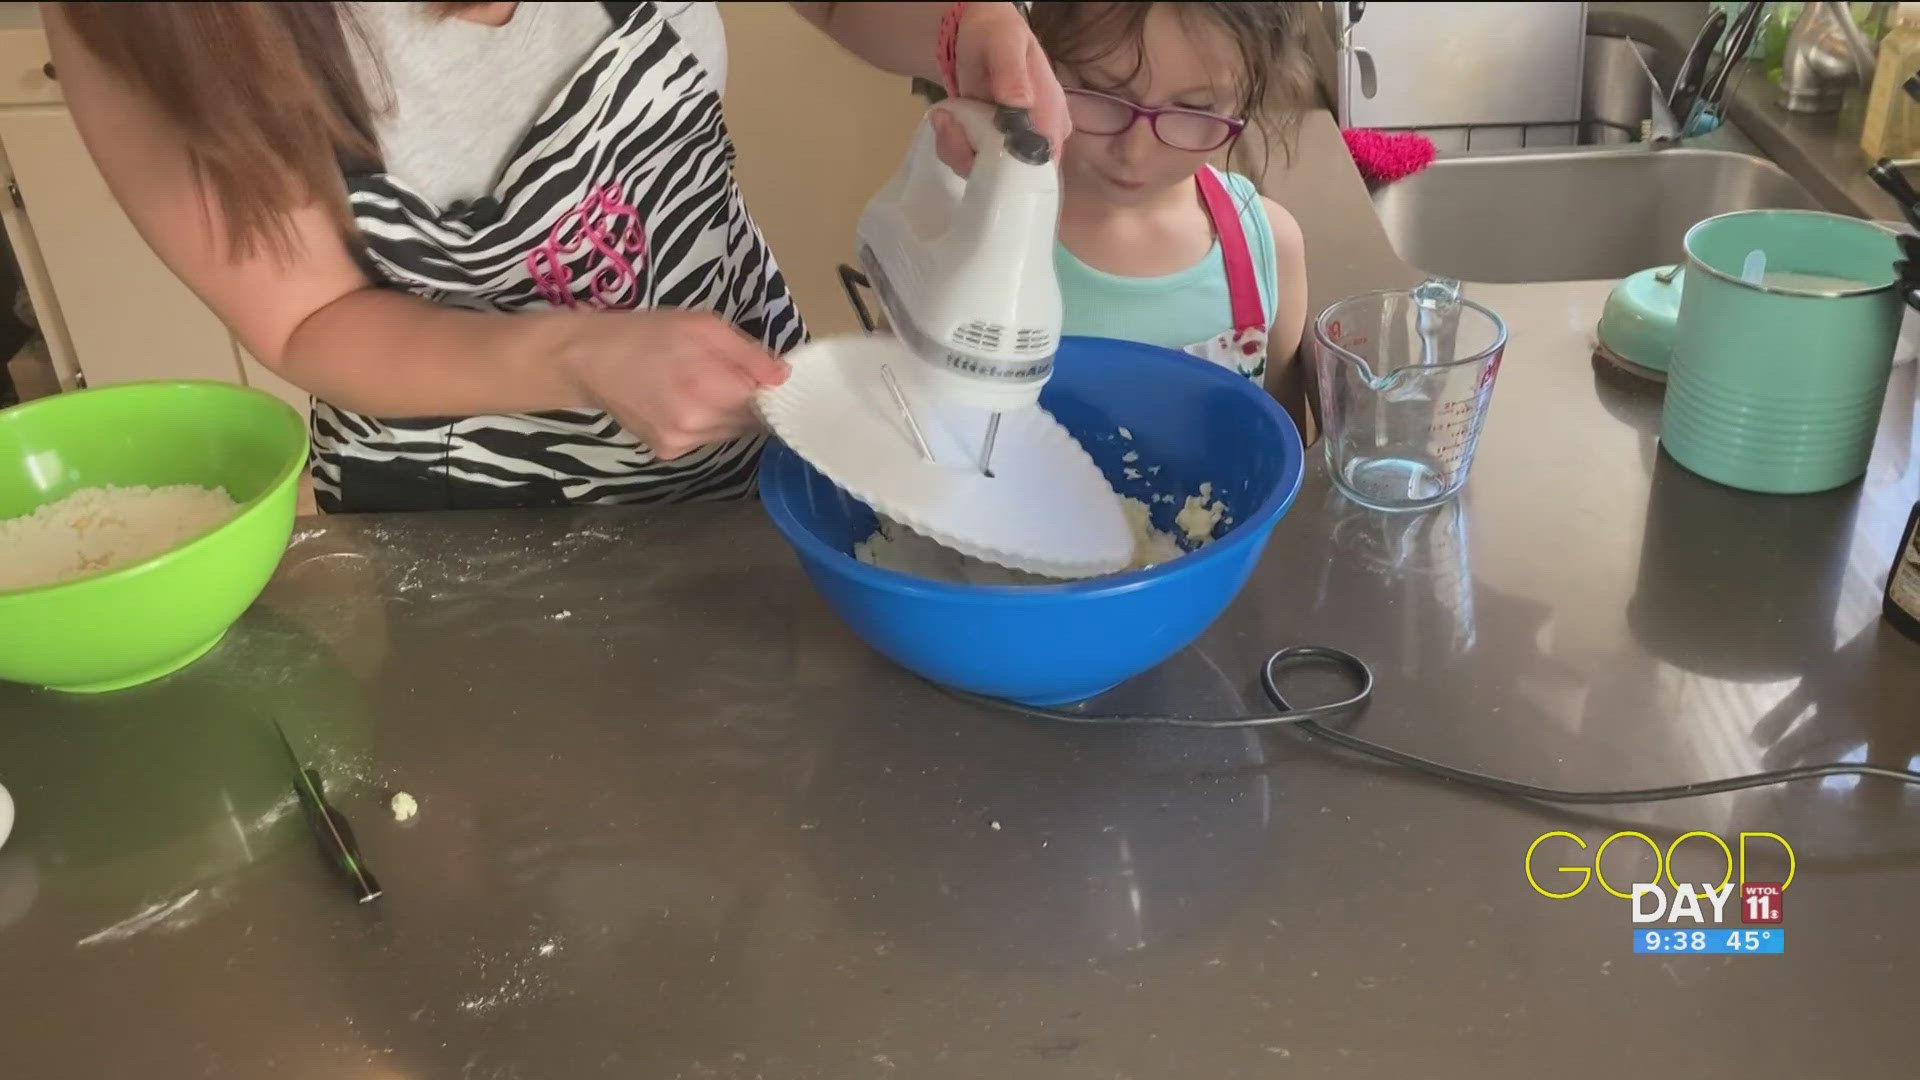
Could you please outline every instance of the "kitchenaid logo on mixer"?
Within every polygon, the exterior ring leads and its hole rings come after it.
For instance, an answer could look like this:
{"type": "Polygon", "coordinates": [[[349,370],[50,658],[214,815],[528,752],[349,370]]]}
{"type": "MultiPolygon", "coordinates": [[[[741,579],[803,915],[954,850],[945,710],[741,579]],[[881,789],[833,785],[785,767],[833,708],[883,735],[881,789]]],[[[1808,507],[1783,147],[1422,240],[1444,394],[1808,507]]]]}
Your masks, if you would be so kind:
{"type": "Polygon", "coordinates": [[[945,355],[949,368],[969,374],[1018,380],[1034,378],[1047,374],[1054,365],[1053,357],[1016,366],[1002,366],[983,362],[968,354],[950,351],[945,355]]]}
{"type": "MultiPolygon", "coordinates": [[[[1595,884],[1611,896],[1628,903],[1629,921],[1637,928],[1753,926],[1775,928],[1784,921],[1784,893],[1793,881],[1796,859],[1791,843],[1774,832],[1743,831],[1731,840],[1707,831],[1685,832],[1663,848],[1647,834],[1636,831],[1616,831],[1595,844],[1569,831],[1543,833],[1526,848],[1525,877],[1535,892],[1548,899],[1565,901],[1579,897],[1595,884]],[[1750,859],[1785,857],[1785,874],[1758,879],[1750,874],[1750,859]]],[[[1735,939],[1735,948],[1752,942],[1747,951],[1777,951],[1781,932],[1770,929],[1735,939]]],[[[1679,932],[1680,947],[1640,947],[1646,943],[1636,939],[1636,951],[1721,951],[1710,946],[1689,949],[1687,935],[1679,932]]]]}

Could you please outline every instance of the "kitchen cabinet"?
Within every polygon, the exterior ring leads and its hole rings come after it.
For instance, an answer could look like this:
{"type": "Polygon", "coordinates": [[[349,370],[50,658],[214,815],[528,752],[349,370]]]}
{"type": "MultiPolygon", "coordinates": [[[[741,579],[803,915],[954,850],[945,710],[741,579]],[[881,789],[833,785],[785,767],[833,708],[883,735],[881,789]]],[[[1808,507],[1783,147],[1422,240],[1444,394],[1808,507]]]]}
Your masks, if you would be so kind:
{"type": "Polygon", "coordinates": [[[0,167],[4,168],[6,193],[0,200],[0,215],[58,383],[63,390],[151,379],[180,378],[207,379],[253,385],[282,397],[305,415],[308,397],[248,357],[217,317],[158,260],[111,196],[63,104],[35,4],[0,3],[0,167]]]}

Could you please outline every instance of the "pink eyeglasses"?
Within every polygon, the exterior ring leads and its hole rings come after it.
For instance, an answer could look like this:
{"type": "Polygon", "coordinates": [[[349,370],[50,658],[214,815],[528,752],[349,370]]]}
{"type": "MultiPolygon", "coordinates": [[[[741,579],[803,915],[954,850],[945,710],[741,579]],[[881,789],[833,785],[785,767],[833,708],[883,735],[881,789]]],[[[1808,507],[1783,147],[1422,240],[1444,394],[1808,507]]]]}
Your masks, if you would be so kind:
{"type": "Polygon", "coordinates": [[[1171,149],[1192,152],[1209,152],[1217,149],[1239,135],[1245,126],[1246,120],[1185,108],[1146,108],[1120,98],[1081,88],[1065,88],[1070,118],[1076,130],[1085,134],[1108,136],[1124,133],[1143,117],[1147,119],[1156,138],[1171,149]]]}

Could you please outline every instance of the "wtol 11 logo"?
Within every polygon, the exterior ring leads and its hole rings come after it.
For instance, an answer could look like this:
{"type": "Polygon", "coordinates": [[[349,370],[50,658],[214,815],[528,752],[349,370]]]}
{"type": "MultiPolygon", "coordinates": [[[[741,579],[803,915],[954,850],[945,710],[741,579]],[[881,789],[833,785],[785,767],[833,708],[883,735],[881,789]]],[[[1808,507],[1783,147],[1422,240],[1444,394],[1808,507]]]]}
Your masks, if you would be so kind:
{"type": "Polygon", "coordinates": [[[1740,832],[1734,845],[1712,832],[1693,831],[1682,834],[1663,849],[1650,837],[1636,830],[1611,833],[1594,848],[1576,834],[1558,830],[1538,836],[1527,849],[1525,870],[1528,882],[1538,894],[1553,900],[1572,900],[1596,881],[1608,894],[1629,902],[1635,954],[1769,955],[1784,952],[1784,893],[1793,880],[1796,858],[1789,842],[1772,832],[1740,832]],[[1623,841],[1636,850],[1640,843],[1653,854],[1650,880],[1642,880],[1640,871],[1622,878],[1616,856],[1615,880],[1631,883],[1626,893],[1611,884],[1603,864],[1609,848],[1623,841]],[[1547,888],[1536,874],[1536,856],[1545,860],[1549,844],[1568,844],[1582,852],[1592,851],[1591,863],[1556,866],[1555,872],[1564,875],[1562,892],[1547,888]],[[1786,857],[1786,872],[1779,882],[1748,879],[1749,846],[1757,841],[1766,846],[1776,845],[1786,857]],[[1675,878],[1675,856],[1690,839],[1698,845],[1711,840],[1724,858],[1724,869],[1712,855],[1704,857],[1714,876],[1721,876],[1720,884],[1710,884],[1710,876],[1693,877],[1699,860],[1690,858],[1686,883],[1675,878]]]}

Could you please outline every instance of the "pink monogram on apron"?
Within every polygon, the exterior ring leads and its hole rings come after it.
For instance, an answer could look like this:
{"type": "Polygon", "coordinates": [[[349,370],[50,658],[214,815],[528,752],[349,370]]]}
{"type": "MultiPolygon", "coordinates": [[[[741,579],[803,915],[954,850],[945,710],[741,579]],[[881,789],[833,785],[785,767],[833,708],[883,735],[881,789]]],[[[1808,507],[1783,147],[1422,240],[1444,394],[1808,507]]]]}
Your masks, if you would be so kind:
{"type": "Polygon", "coordinates": [[[1251,378],[1261,378],[1265,371],[1270,321],[1263,307],[1251,253],[1233,198],[1217,172],[1209,165],[1195,175],[1200,195],[1220,244],[1230,299],[1233,328],[1214,337],[1185,347],[1189,354],[1218,363],[1251,378]]]}
{"type": "Polygon", "coordinates": [[[602,261],[587,275],[588,308],[607,309],[620,306],[620,296],[637,282],[637,269],[644,264],[647,252],[639,211],[625,202],[617,185],[607,184],[593,189],[582,202],[555,222],[546,239],[526,256],[528,273],[544,298],[555,307],[578,308],[582,301],[575,295],[570,259],[588,249],[598,253],[602,261]]]}

